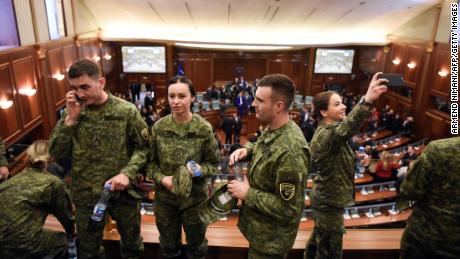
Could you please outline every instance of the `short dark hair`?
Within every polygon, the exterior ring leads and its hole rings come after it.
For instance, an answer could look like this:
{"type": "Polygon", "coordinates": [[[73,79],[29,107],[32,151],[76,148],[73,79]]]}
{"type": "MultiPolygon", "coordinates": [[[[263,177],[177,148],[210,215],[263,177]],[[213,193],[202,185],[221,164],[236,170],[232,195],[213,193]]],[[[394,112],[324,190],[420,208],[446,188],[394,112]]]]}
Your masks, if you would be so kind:
{"type": "Polygon", "coordinates": [[[79,78],[86,75],[87,76],[96,81],[101,77],[101,71],[97,63],[89,59],[80,59],[71,65],[69,69],[68,74],[69,79],[74,79],[79,78]]]}
{"type": "Polygon", "coordinates": [[[289,109],[294,99],[295,87],[291,79],[287,76],[283,74],[271,74],[263,77],[257,84],[258,87],[271,87],[273,92],[277,95],[281,96],[286,105],[286,110],[290,110],[289,109]]]}
{"type": "Polygon", "coordinates": [[[320,120],[324,119],[320,111],[323,110],[327,110],[329,105],[329,101],[332,95],[337,94],[339,94],[337,92],[333,91],[324,91],[326,92],[317,93],[313,99],[313,112],[315,119],[320,120]]]}
{"type": "Polygon", "coordinates": [[[168,90],[170,85],[178,83],[183,83],[187,85],[191,94],[192,97],[195,97],[196,95],[195,89],[192,82],[188,77],[181,75],[176,75],[168,80],[168,90]]]}

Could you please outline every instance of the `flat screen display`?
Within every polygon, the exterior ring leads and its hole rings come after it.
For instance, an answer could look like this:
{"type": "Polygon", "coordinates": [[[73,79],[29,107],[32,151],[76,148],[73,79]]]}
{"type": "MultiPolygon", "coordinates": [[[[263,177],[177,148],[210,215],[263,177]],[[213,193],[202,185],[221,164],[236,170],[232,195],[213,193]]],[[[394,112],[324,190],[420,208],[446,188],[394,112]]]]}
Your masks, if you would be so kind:
{"type": "Polygon", "coordinates": [[[316,51],[316,56],[314,69],[314,73],[320,73],[343,74],[351,74],[353,65],[354,50],[348,49],[330,49],[318,48],[316,51]]]}
{"type": "Polygon", "coordinates": [[[166,63],[165,46],[122,46],[121,48],[122,54],[123,73],[166,73],[166,63]]]}

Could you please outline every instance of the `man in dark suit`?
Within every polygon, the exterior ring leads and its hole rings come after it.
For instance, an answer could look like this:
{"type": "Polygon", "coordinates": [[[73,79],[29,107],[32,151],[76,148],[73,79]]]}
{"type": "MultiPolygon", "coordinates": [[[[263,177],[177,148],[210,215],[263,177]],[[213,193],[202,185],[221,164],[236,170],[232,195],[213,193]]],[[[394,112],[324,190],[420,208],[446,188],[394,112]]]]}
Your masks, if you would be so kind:
{"type": "Polygon", "coordinates": [[[237,97],[236,97],[234,101],[235,105],[238,109],[238,115],[242,117],[244,115],[245,99],[243,95],[243,91],[240,91],[237,97]]]}
{"type": "Polygon", "coordinates": [[[406,117],[402,125],[402,134],[406,136],[411,136],[413,132],[413,128],[414,120],[412,116],[406,116],[406,117]]]}
{"type": "Polygon", "coordinates": [[[140,99],[140,84],[136,83],[134,83],[130,85],[130,89],[132,97],[132,102],[134,103],[138,100],[140,99]]]}
{"type": "Polygon", "coordinates": [[[240,142],[240,137],[242,126],[242,121],[241,117],[237,114],[235,113],[233,118],[234,124],[234,142],[235,144],[239,144],[240,142]]]}
{"type": "Polygon", "coordinates": [[[147,92],[145,97],[144,100],[144,107],[148,108],[150,106],[154,107],[154,103],[153,92],[147,92]]]}
{"type": "Polygon", "coordinates": [[[225,144],[231,144],[232,142],[232,134],[234,126],[234,120],[229,116],[227,117],[225,117],[222,123],[222,129],[224,130],[225,134],[225,144]]]}

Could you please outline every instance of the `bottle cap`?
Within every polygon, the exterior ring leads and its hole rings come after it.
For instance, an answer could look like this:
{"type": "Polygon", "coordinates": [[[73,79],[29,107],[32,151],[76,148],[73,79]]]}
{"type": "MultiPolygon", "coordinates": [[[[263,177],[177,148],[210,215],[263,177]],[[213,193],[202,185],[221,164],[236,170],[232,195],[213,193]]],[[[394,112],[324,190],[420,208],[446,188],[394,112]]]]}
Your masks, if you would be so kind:
{"type": "Polygon", "coordinates": [[[111,190],[112,188],[111,184],[110,183],[106,183],[104,186],[104,190],[105,189],[111,190]]]}

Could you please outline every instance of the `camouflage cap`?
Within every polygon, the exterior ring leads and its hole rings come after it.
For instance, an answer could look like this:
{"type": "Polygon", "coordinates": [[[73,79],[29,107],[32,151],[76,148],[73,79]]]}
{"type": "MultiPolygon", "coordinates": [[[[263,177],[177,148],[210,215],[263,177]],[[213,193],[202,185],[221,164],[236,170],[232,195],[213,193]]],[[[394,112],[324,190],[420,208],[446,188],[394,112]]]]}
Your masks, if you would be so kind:
{"type": "Polygon", "coordinates": [[[179,167],[178,171],[173,177],[173,185],[174,187],[172,192],[180,199],[184,199],[188,198],[191,192],[192,186],[192,177],[185,166],[180,166],[182,167],[179,167]]]}
{"type": "Polygon", "coordinates": [[[205,201],[199,205],[198,212],[199,217],[203,222],[208,225],[224,217],[230,213],[232,209],[236,204],[237,200],[235,198],[231,197],[228,191],[227,184],[224,185],[217,189],[212,196],[205,201]]]}

